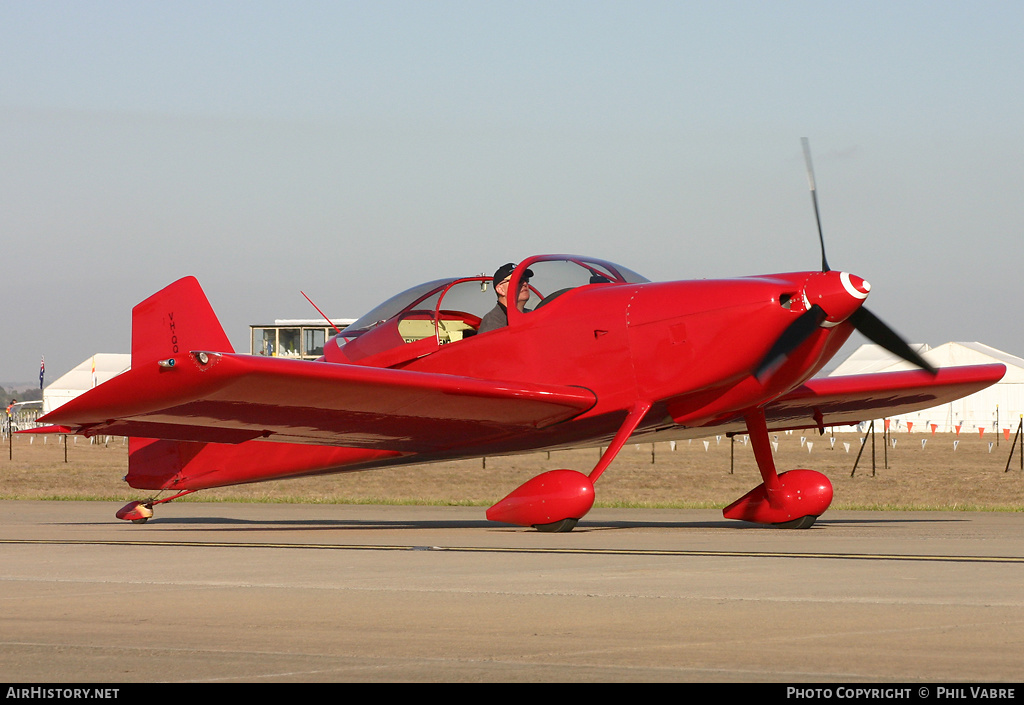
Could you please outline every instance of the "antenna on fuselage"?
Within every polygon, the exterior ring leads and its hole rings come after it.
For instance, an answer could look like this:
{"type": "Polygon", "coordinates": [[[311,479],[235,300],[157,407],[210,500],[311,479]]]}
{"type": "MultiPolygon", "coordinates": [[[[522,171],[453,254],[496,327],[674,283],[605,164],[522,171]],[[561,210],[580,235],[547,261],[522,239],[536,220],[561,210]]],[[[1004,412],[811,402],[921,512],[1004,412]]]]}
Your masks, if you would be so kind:
{"type": "Polygon", "coordinates": [[[307,300],[339,335],[342,331],[334,324],[306,294],[300,290],[300,292],[307,300]]]}

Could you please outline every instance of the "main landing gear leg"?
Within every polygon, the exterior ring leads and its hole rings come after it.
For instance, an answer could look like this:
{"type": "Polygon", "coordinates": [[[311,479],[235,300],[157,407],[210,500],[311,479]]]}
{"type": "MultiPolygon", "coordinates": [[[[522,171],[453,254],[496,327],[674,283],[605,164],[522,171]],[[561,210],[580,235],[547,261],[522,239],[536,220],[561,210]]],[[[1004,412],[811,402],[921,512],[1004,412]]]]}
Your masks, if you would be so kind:
{"type": "Polygon", "coordinates": [[[546,472],[532,478],[487,510],[486,515],[489,520],[535,528],[540,531],[551,532],[567,532],[572,530],[580,519],[592,508],[595,498],[594,483],[610,464],[650,409],[650,403],[642,402],[637,404],[627,416],[610,444],[589,476],[577,471],[562,469],[546,472]]]}
{"type": "Polygon", "coordinates": [[[832,485],[825,475],[811,470],[797,469],[779,475],[776,471],[763,408],[749,412],[745,419],[749,435],[763,483],[724,509],[722,514],[727,518],[773,525],[779,528],[809,528],[814,522],[831,504],[833,493],[832,485]]]}
{"type": "Polygon", "coordinates": [[[138,524],[145,524],[153,515],[153,506],[168,502],[194,492],[195,490],[185,490],[170,497],[160,500],[136,501],[131,502],[123,507],[116,514],[116,518],[138,524]]]}

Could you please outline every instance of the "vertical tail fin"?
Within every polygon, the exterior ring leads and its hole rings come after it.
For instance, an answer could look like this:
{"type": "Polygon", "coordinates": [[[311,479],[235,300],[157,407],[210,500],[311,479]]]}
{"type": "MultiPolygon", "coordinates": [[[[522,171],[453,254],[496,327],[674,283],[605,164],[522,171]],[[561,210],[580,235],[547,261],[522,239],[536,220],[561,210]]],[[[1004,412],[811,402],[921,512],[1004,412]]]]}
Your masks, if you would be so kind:
{"type": "MultiPolygon", "coordinates": [[[[132,312],[132,336],[131,347],[132,365],[136,366],[196,350],[215,352],[234,352],[231,344],[198,281],[193,277],[185,277],[173,283],[136,305],[132,312]]],[[[157,489],[171,486],[189,460],[202,451],[207,444],[135,438],[131,437],[127,480],[131,487],[157,489]]]]}
{"type": "MultiPolygon", "coordinates": [[[[128,473],[125,479],[132,488],[148,490],[194,490],[273,479],[291,475],[298,475],[381,459],[399,456],[397,451],[283,443],[271,443],[255,440],[235,444],[132,437],[129,441],[128,473]]],[[[171,284],[133,308],[132,351],[133,367],[141,368],[158,360],[195,351],[233,352],[232,347],[198,282],[190,276],[171,284]]]]}
{"type": "Polygon", "coordinates": [[[132,338],[131,349],[133,365],[174,356],[176,354],[199,350],[215,352],[234,352],[231,344],[198,281],[193,277],[185,277],[171,284],[135,306],[132,313],[132,338]]]}

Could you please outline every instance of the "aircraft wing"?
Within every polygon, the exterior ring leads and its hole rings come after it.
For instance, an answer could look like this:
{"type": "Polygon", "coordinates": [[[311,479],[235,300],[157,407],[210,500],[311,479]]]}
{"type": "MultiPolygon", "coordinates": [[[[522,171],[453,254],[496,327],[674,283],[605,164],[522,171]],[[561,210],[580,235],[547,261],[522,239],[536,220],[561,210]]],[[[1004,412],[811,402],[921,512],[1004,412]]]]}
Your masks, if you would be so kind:
{"type": "Polygon", "coordinates": [[[974,393],[999,381],[1007,371],[1003,364],[980,365],[940,368],[934,377],[924,370],[916,370],[818,378],[812,379],[766,406],[765,411],[769,429],[787,429],[848,425],[868,420],[893,416],[936,406],[974,393]]]}
{"type": "Polygon", "coordinates": [[[402,452],[428,452],[493,440],[567,420],[591,408],[597,402],[594,393],[581,387],[489,381],[453,375],[234,354],[195,352],[175,357],[174,364],[151,362],[132,369],[50,412],[40,422],[63,426],[85,435],[103,434],[218,443],[238,443],[257,438],[293,443],[385,449],[402,452]]]}

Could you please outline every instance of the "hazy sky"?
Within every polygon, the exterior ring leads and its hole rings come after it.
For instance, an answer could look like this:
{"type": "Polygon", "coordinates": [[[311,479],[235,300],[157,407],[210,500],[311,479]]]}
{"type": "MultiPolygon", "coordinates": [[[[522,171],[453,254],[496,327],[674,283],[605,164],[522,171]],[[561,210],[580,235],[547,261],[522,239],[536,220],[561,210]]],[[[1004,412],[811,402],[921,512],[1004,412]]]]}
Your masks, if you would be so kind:
{"type": "Polygon", "coordinates": [[[1024,357],[1024,3],[972,1],[753,2],[365,1],[0,1],[0,261],[3,265],[0,382],[33,381],[45,354],[48,383],[95,352],[129,352],[131,306],[182,275],[197,275],[237,349],[248,352],[248,325],[316,315],[300,289],[332,316],[352,318],[401,289],[441,276],[474,275],[538,252],[575,252],[617,261],[655,280],[722,277],[817,268],[821,260],[799,138],[811,139],[830,266],[865,276],[874,285],[868,307],[913,342],[979,341],[1024,357]]]}

